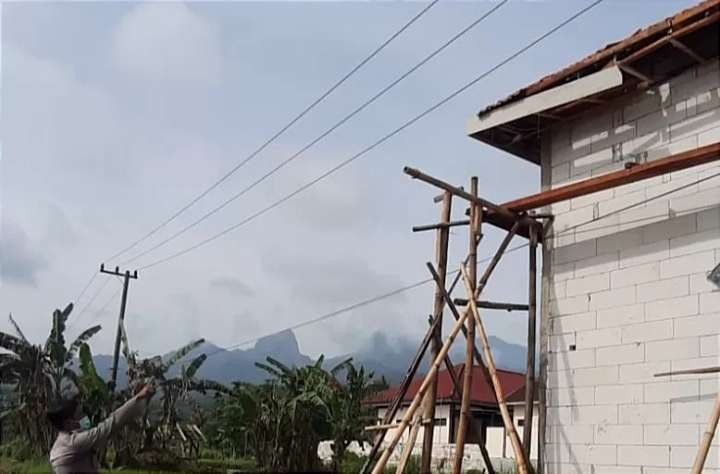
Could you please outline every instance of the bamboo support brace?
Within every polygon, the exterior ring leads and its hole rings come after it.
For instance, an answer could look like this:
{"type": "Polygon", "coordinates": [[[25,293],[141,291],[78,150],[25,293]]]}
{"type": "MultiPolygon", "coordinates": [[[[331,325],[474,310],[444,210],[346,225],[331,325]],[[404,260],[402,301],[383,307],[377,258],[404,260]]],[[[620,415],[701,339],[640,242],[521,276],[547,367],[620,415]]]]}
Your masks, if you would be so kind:
{"type": "Polygon", "coordinates": [[[402,420],[398,429],[387,447],[374,467],[372,473],[379,474],[383,472],[390,456],[398,443],[403,431],[409,424],[420,404],[425,393],[428,389],[436,376],[440,365],[443,361],[445,356],[468,316],[468,312],[465,312],[461,318],[457,321],[433,363],[425,378],[402,420]]]}
{"type": "Polygon", "coordinates": [[[403,474],[410,458],[412,454],[419,431],[421,425],[422,425],[420,417],[416,417],[416,419],[413,424],[410,430],[408,441],[402,454],[396,470],[396,474],[403,474]]]}
{"type": "Polygon", "coordinates": [[[720,416],[720,392],[718,392],[711,416],[701,440],[698,452],[695,459],[691,473],[692,474],[702,474],[703,469],[712,440],[715,434],[720,416]]]}
{"type": "Polygon", "coordinates": [[[519,474],[529,474],[529,469],[527,460],[518,435],[509,412],[498,376],[486,333],[475,302],[470,281],[464,266],[461,268],[464,283],[469,297],[470,309],[475,321],[477,332],[482,344],[486,363],[491,375],[494,389],[504,424],[510,438],[516,461],[519,474]]]}

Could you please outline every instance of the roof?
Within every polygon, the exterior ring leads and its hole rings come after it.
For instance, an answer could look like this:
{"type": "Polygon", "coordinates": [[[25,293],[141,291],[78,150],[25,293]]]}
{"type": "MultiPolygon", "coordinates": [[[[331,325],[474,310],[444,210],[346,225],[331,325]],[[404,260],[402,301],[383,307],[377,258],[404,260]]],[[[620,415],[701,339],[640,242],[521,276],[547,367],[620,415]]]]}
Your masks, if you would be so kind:
{"type": "Polygon", "coordinates": [[[674,76],[701,62],[717,57],[720,43],[720,0],[705,0],[697,5],[640,30],[626,38],[608,45],[592,54],[513,93],[506,98],[484,108],[477,114],[478,118],[486,117],[491,113],[509,105],[591,75],[608,68],[616,66],[622,71],[623,79],[622,84],[564,104],[482,131],[467,130],[470,136],[537,164],[540,162],[540,145],[538,136],[546,128],[601,106],[609,100],[639,89],[643,89],[674,76]]]}
{"type": "MultiPolygon", "coordinates": [[[[473,366],[471,401],[472,405],[497,406],[492,386],[487,383],[479,366],[473,366]]],[[[498,369],[497,374],[506,397],[513,395],[517,392],[524,393],[525,374],[498,369]]],[[[454,401],[459,403],[462,399],[454,392],[452,378],[447,370],[440,370],[438,374],[437,399],[438,403],[454,401]]],[[[388,405],[393,401],[398,392],[399,387],[391,387],[368,398],[365,403],[379,406],[388,405]]],[[[403,399],[403,404],[409,404],[413,400],[424,378],[416,378],[411,383],[403,399]]],[[[454,370],[458,378],[462,382],[465,364],[454,365],[454,370]]]]}

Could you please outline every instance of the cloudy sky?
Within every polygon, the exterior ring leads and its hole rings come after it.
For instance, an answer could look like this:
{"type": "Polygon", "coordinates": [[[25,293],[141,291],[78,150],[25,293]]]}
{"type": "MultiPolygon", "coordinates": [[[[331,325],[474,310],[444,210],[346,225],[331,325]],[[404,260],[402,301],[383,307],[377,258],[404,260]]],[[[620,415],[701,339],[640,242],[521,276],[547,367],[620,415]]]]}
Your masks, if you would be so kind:
{"type": "MultiPolygon", "coordinates": [[[[12,3],[2,5],[2,128],[0,261],[0,330],[10,330],[6,315],[11,312],[31,339],[41,341],[48,332],[51,310],[75,300],[99,264],[149,231],[233,167],[426,5],[414,2],[222,3],[12,3]]],[[[433,256],[433,235],[410,233],[411,225],[435,222],[440,209],[431,202],[436,191],[403,175],[402,166],[411,165],[461,185],[477,174],[482,196],[500,202],[539,190],[539,169],[464,136],[464,122],[481,107],[607,44],[695,2],[685,0],[607,0],[596,9],[348,167],[258,219],[193,252],[143,271],[130,287],[126,326],[135,347],[145,354],[163,352],[198,336],[223,346],[257,337],[427,277],[424,263],[433,256]]],[[[127,265],[132,270],[169,256],[236,223],[339,163],[484,71],[588,3],[583,0],[513,1],[363,112],[277,174],[184,235],[127,265]]],[[[442,1],[291,130],[178,219],[110,265],[114,266],[173,234],[291,155],[496,3],[442,1]]],[[[378,329],[392,338],[419,338],[431,309],[432,287],[428,285],[296,332],[303,352],[332,355],[362,347],[378,329]]],[[[95,352],[110,352],[119,302],[115,278],[99,274],[77,305],[71,334],[97,322],[106,328],[94,340],[95,352]]],[[[515,301],[526,296],[526,255],[520,251],[505,258],[488,289],[488,297],[515,301]]],[[[488,331],[511,342],[523,342],[523,315],[487,314],[488,331]]],[[[457,266],[467,247],[465,229],[455,230],[450,262],[457,266]]],[[[479,255],[491,254],[501,234],[488,228],[479,255]]]]}

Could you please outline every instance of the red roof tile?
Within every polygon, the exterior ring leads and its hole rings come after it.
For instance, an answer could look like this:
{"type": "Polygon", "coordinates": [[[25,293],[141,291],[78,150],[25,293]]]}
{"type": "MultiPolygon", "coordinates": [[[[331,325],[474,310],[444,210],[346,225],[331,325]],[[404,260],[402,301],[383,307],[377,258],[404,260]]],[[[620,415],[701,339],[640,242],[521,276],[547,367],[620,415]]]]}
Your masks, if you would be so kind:
{"type": "MultiPolygon", "coordinates": [[[[471,401],[474,404],[495,406],[496,403],[492,387],[486,382],[481,370],[478,366],[473,366],[471,401]]],[[[525,374],[514,372],[499,369],[497,373],[505,396],[518,392],[524,386],[525,374]]],[[[447,370],[443,370],[438,373],[437,401],[460,401],[458,395],[454,393],[452,380],[447,370]]],[[[398,393],[398,387],[391,387],[368,398],[365,403],[376,405],[389,405],[398,393]]],[[[416,378],[411,383],[404,397],[403,402],[410,403],[416,394],[424,378],[416,378]]],[[[462,384],[464,364],[458,364],[454,368],[459,380],[462,384]]]]}

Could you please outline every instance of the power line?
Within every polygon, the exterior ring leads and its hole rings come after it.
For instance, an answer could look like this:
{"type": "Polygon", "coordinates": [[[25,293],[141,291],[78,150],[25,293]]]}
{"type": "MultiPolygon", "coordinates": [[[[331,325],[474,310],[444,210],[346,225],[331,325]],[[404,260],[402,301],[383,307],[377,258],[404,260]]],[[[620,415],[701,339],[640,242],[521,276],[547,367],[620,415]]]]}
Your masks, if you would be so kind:
{"type": "MultiPolygon", "coordinates": [[[[293,330],[321,322],[336,317],[353,310],[388,298],[432,282],[434,278],[429,278],[368,299],[367,299],[294,325],[256,338],[245,340],[239,343],[219,349],[208,354],[208,358],[223,351],[228,351],[256,342],[261,339],[289,330],[293,330]]],[[[609,217],[680,191],[711,179],[720,177],[720,173],[716,173],[651,197],[629,205],[606,214],[574,225],[556,234],[561,234],[609,217]]],[[[528,242],[508,249],[504,254],[508,254],[528,247],[528,242]]],[[[489,261],[493,257],[486,257],[477,262],[482,263],[489,261]]],[[[556,233],[545,235],[545,239],[554,237],[556,233]]],[[[448,276],[456,273],[460,270],[446,272],[448,276]]],[[[708,206],[702,206],[688,211],[708,208],[708,206]]]]}
{"type": "Polygon", "coordinates": [[[83,309],[78,312],[68,325],[68,329],[72,327],[86,311],[87,311],[94,301],[104,289],[106,287],[110,280],[105,280],[105,281],[92,296],[83,308],[83,309]]]}
{"type": "Polygon", "coordinates": [[[122,289],[122,286],[119,286],[116,290],[111,296],[101,307],[101,308],[95,311],[95,316],[91,322],[90,321],[89,327],[91,327],[100,319],[102,315],[109,305],[112,302],[116,299],[122,289]]]}
{"type": "Polygon", "coordinates": [[[181,256],[207,244],[244,225],[286,202],[302,192],[358,159],[450,101],[486,77],[525,52],[597,5],[604,0],[596,0],[589,5],[577,12],[561,23],[512,54],[496,65],[475,78],[457,90],[422,112],[362,150],[305,184],[266,207],[256,212],[243,220],[200,242],[166,257],[140,267],[140,269],[147,269],[181,256]]]}
{"type": "Polygon", "coordinates": [[[248,162],[254,158],[307,114],[364,66],[407,29],[429,11],[440,0],[433,0],[421,10],[346,74],[268,139],[259,147],[242,160],[209,187],[149,232],[128,246],[105,260],[109,262],[122,255],[159,231],[225,181],[248,162]]]}
{"type": "Polygon", "coordinates": [[[77,297],[73,303],[78,304],[82,297],[86,292],[95,279],[97,275],[97,272],[93,272],[92,276],[91,277],[83,288],[79,295],[77,297]]]}
{"type": "Polygon", "coordinates": [[[273,175],[331,134],[384,95],[459,39],[474,28],[510,0],[503,0],[476,19],[437,48],[415,65],[360,105],[355,109],[293,154],[219,205],[178,231],[146,250],[122,262],[123,265],[132,262],[142,257],[177,238],[213,215],[248,192],[273,175]]]}

